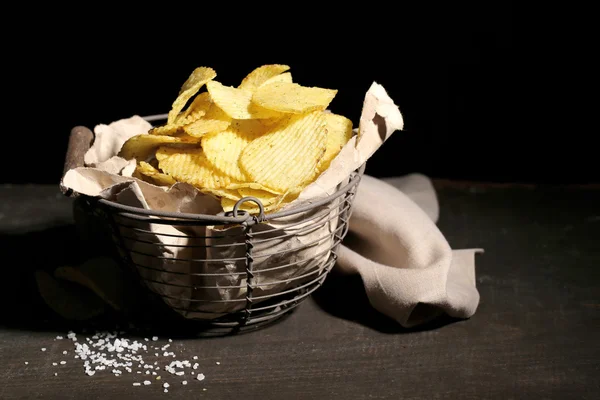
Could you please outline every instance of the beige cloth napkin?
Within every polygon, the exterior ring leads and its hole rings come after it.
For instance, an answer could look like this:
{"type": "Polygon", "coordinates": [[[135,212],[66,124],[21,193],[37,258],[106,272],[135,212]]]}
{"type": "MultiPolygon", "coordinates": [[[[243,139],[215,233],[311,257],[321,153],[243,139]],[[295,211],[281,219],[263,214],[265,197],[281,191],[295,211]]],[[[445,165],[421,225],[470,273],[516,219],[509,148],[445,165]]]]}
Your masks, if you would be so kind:
{"type": "Polygon", "coordinates": [[[339,252],[338,269],[348,273],[358,273],[362,278],[370,303],[375,309],[392,318],[405,327],[411,327],[430,321],[444,313],[455,318],[470,318],[475,312],[480,301],[475,279],[475,254],[484,250],[480,249],[453,250],[435,223],[440,212],[434,187],[428,178],[418,173],[399,178],[391,178],[388,182],[365,175],[360,183],[354,203],[348,234],[339,252]]]}

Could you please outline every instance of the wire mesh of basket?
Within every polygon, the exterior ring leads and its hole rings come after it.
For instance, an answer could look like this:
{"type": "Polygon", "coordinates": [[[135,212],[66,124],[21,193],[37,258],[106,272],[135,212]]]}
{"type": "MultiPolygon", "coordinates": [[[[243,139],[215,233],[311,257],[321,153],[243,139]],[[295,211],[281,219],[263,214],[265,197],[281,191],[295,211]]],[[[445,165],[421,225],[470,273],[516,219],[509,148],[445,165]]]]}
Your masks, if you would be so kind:
{"type": "MultiPolygon", "coordinates": [[[[364,165],[340,184],[336,192],[326,198],[267,215],[259,199],[250,196],[240,199],[231,212],[223,212],[213,215],[158,211],[125,205],[105,199],[82,196],[89,211],[109,232],[121,265],[134,275],[144,288],[184,319],[201,322],[206,326],[221,329],[241,330],[271,323],[291,311],[320,287],[337,260],[337,251],[348,230],[353,201],[364,169],[364,165]],[[247,202],[258,204],[259,214],[252,215],[240,208],[247,202]]],[[[70,153],[76,148],[73,129],[67,155],[67,163],[77,157],[70,153]]],[[[151,121],[159,118],[145,117],[151,121]]]]}

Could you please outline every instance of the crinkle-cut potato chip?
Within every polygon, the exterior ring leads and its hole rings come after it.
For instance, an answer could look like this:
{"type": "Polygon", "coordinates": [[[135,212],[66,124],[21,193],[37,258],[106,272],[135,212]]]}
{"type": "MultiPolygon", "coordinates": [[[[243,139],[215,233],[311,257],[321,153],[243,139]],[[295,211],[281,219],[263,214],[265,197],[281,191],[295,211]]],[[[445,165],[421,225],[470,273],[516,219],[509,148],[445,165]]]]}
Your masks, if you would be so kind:
{"type": "Polygon", "coordinates": [[[293,83],[293,81],[292,76],[290,72],[285,72],[283,73],[275,76],[265,81],[261,86],[263,85],[267,85],[271,83],[280,82],[289,83],[293,83]]]}
{"type": "Polygon", "coordinates": [[[234,189],[236,190],[247,189],[258,190],[266,192],[273,194],[278,195],[282,194],[282,192],[277,190],[272,189],[258,183],[254,182],[241,182],[237,183],[233,183],[231,184],[226,188],[230,189],[234,189]]]}
{"type": "Polygon", "coordinates": [[[172,105],[171,111],[168,114],[167,124],[172,124],[190,99],[208,82],[213,80],[216,76],[216,72],[212,68],[206,67],[197,67],[190,75],[181,88],[178,96],[172,105]]]}
{"type": "Polygon", "coordinates": [[[324,172],[329,166],[332,160],[338,155],[341,150],[351,138],[353,136],[352,121],[345,117],[344,116],[329,112],[323,112],[326,122],[327,138],[326,149],[325,153],[318,166],[319,173],[324,172]]]}
{"type": "Polygon", "coordinates": [[[157,148],[165,144],[195,144],[199,142],[199,139],[191,137],[181,137],[158,135],[141,134],[132,137],[126,141],[119,152],[119,156],[127,159],[131,159],[135,158],[138,161],[145,161],[151,157],[157,148]]]}
{"type": "Polygon", "coordinates": [[[255,189],[248,187],[244,188],[239,188],[238,191],[241,197],[254,197],[261,201],[264,206],[273,204],[278,201],[279,197],[281,197],[281,194],[275,194],[263,189],[255,189]]]}
{"type": "MultiPolygon", "coordinates": [[[[208,134],[202,137],[201,141],[201,145],[209,161],[216,169],[237,181],[247,181],[245,174],[239,169],[238,160],[243,149],[252,141],[266,132],[268,128],[261,124],[241,123],[234,123],[235,127],[239,129],[232,128],[219,132],[208,134]]],[[[254,120],[245,120],[251,122],[257,122],[254,120]]]]}
{"type": "Polygon", "coordinates": [[[209,162],[201,148],[191,149],[176,149],[164,146],[159,148],[156,152],[156,158],[159,163],[159,168],[165,173],[173,177],[178,181],[188,183],[201,190],[210,189],[223,189],[228,187],[233,182],[231,178],[215,169],[209,162]]]}
{"type": "Polygon", "coordinates": [[[207,83],[207,88],[214,102],[230,117],[234,119],[252,119],[275,118],[281,117],[280,113],[276,111],[266,109],[251,102],[253,92],[243,89],[226,86],[214,80],[207,83]]]}
{"type": "Polygon", "coordinates": [[[250,180],[275,190],[285,192],[292,188],[297,187],[310,180],[318,173],[316,168],[326,149],[327,136],[325,128],[326,119],[321,111],[315,111],[305,114],[292,114],[269,132],[252,141],[244,150],[239,159],[240,168],[250,180]]]}
{"type": "Polygon", "coordinates": [[[316,110],[322,110],[326,109],[336,95],[338,90],[315,87],[306,87],[295,83],[279,82],[275,82],[267,85],[263,85],[256,89],[252,96],[252,102],[266,109],[287,113],[304,113],[316,110]]]}
{"type": "Polygon", "coordinates": [[[188,123],[192,122],[203,116],[207,113],[210,108],[212,104],[212,100],[208,92],[203,92],[196,95],[196,96],[192,102],[185,111],[181,112],[176,118],[175,122],[188,123]]]}
{"type": "Polygon", "coordinates": [[[242,198],[241,197],[241,196],[237,190],[227,189],[215,189],[201,188],[203,189],[198,189],[204,193],[209,194],[210,194],[218,198],[225,198],[233,201],[237,201],[242,198]]]}
{"type": "Polygon", "coordinates": [[[290,69],[289,65],[273,64],[268,64],[259,67],[255,69],[243,79],[241,83],[237,88],[253,91],[258,87],[268,80],[279,75],[284,72],[290,69]]]}
{"type": "Polygon", "coordinates": [[[145,176],[150,178],[160,185],[166,185],[170,186],[176,183],[176,180],[172,177],[168,175],[161,172],[150,164],[141,160],[136,167],[136,172],[137,172],[145,176]]]}
{"type": "Polygon", "coordinates": [[[222,120],[201,118],[187,125],[183,127],[183,131],[188,135],[193,137],[200,138],[207,134],[220,132],[227,129],[231,122],[222,120]]]}
{"type": "Polygon", "coordinates": [[[185,127],[185,123],[175,121],[176,122],[155,127],[150,129],[148,133],[152,135],[167,136],[174,136],[181,133],[183,130],[184,125],[185,127]]]}

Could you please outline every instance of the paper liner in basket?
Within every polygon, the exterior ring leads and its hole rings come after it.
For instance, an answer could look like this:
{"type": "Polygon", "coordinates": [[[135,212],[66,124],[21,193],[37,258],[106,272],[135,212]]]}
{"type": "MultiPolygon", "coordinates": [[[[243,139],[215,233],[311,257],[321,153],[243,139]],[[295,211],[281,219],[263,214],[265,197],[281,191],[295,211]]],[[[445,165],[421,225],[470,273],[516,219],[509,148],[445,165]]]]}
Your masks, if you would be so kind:
{"type": "MultiPolygon", "coordinates": [[[[126,220],[119,228],[125,246],[131,250],[124,255],[130,258],[136,270],[149,289],[159,294],[169,306],[187,318],[215,318],[244,308],[246,304],[246,233],[243,227],[204,226],[186,227],[132,220],[126,220]]],[[[168,188],[156,186],[131,176],[131,163],[116,156],[126,138],[148,131],[153,126],[138,115],[106,125],[100,125],[95,128],[96,140],[86,155],[86,166],[71,169],[64,175],[62,184],[75,192],[89,196],[106,198],[119,203],[151,210],[215,215],[223,210],[218,201],[185,183],[177,183],[168,188]]],[[[253,280],[253,307],[275,294],[287,291],[317,279],[327,264],[339,222],[338,218],[341,198],[328,204],[288,217],[262,223],[252,228],[253,280]]],[[[302,191],[296,200],[284,206],[284,210],[303,204],[320,200],[334,193],[348,181],[350,174],[364,164],[392,133],[403,128],[403,120],[400,111],[381,85],[374,82],[366,93],[357,134],[343,148],[324,173],[302,191]]]]}

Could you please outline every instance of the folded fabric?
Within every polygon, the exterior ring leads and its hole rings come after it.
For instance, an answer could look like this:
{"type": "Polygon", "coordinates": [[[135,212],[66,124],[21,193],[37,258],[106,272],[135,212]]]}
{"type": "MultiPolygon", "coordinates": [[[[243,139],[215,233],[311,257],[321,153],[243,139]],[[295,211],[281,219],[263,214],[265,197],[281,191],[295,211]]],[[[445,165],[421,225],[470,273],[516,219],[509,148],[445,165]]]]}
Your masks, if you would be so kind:
{"type": "Polygon", "coordinates": [[[367,175],[363,176],[354,201],[348,234],[340,249],[337,268],[343,272],[360,274],[371,305],[380,312],[392,318],[405,327],[412,327],[430,321],[444,313],[455,318],[469,318],[474,314],[479,303],[479,296],[475,279],[475,254],[484,250],[480,249],[453,250],[435,223],[440,212],[434,187],[428,178],[418,173],[399,178],[388,179],[389,183],[367,175]]]}

